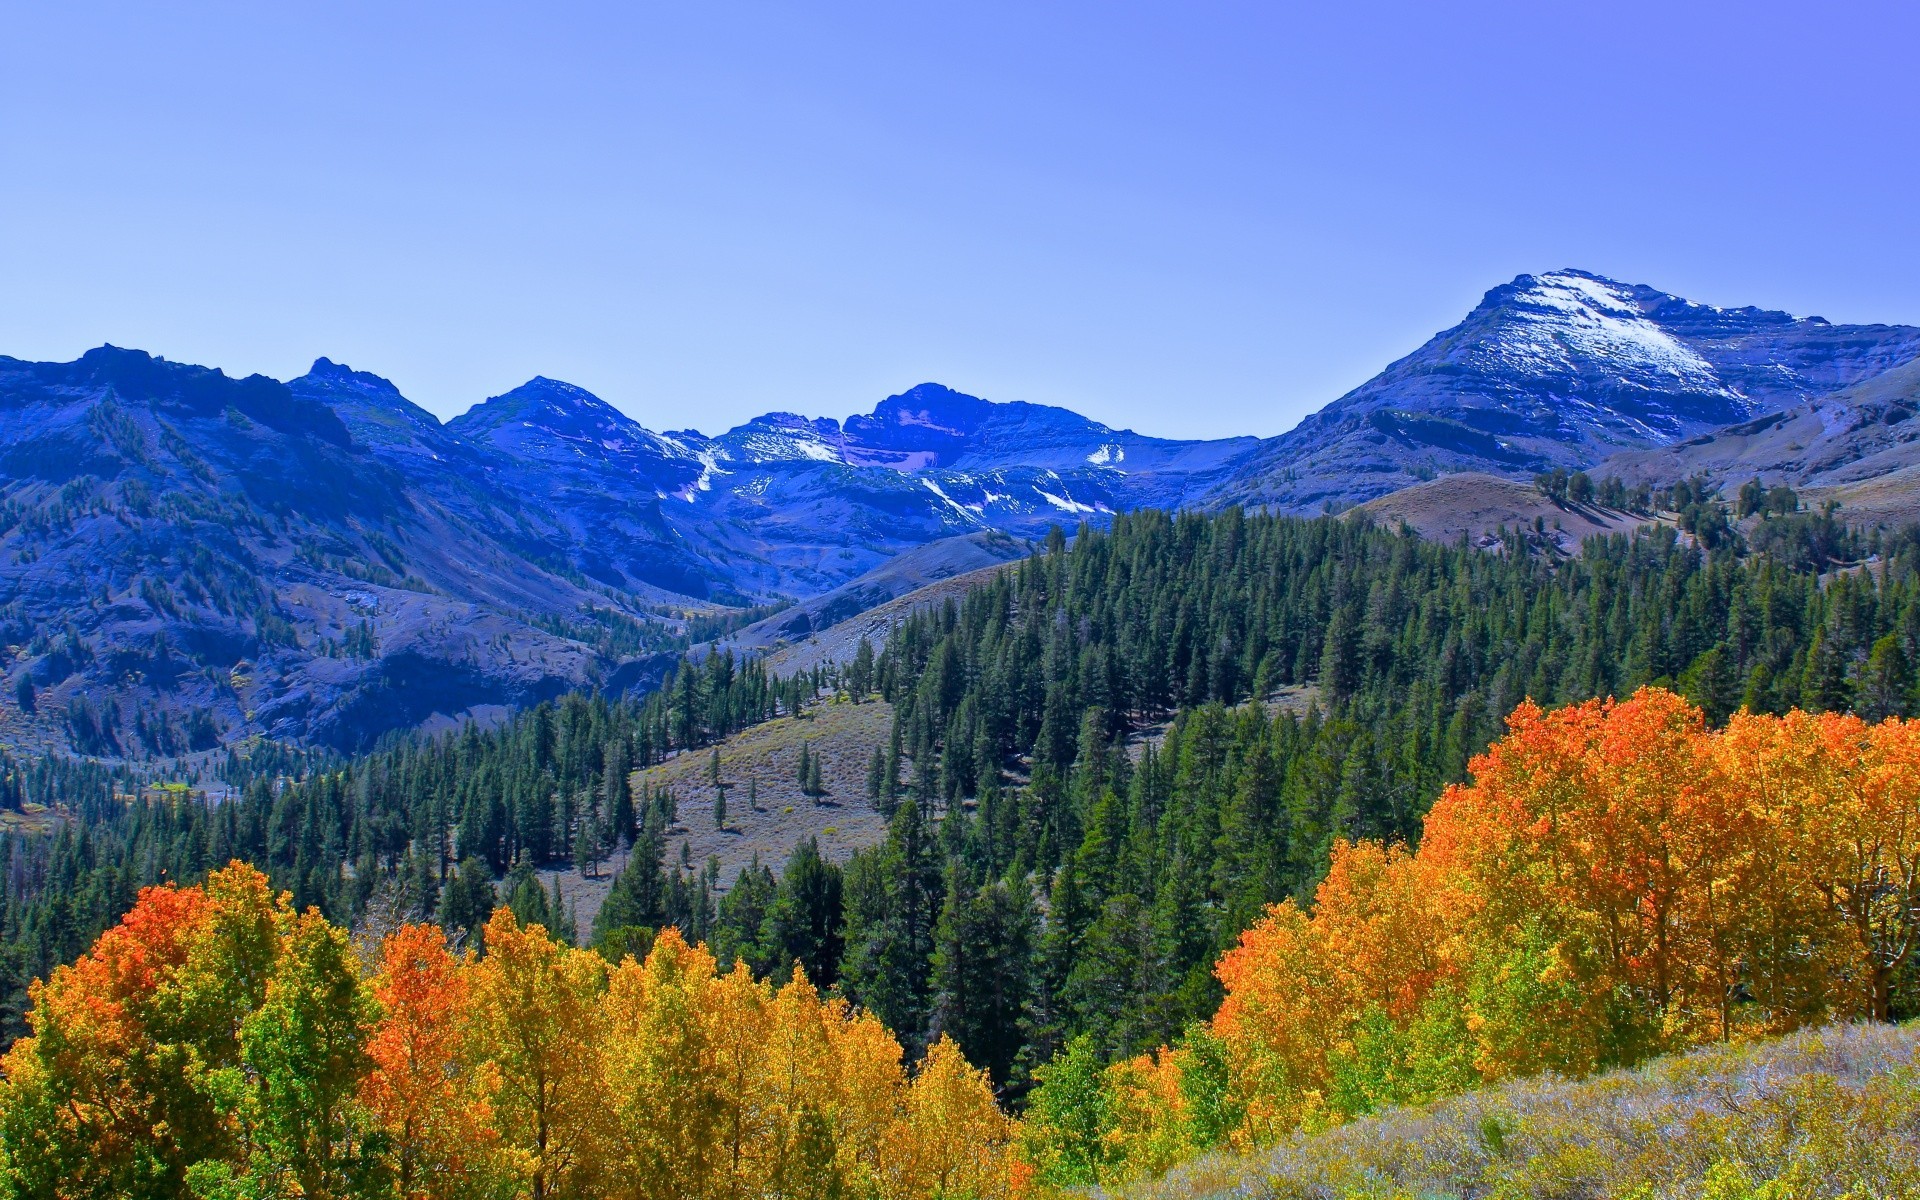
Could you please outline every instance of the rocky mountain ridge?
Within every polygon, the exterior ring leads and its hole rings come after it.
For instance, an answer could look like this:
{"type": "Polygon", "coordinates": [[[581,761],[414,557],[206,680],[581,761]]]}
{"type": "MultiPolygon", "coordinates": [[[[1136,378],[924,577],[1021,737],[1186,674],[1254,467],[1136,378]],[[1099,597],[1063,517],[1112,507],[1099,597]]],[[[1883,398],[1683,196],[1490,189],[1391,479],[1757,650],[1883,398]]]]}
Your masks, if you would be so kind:
{"type": "Polygon", "coordinates": [[[1574,270],[1520,278],[1492,290],[1467,318],[1280,437],[1187,441],[1147,437],[1047,405],[993,402],[927,382],[842,420],[773,411],[719,434],[650,430],[581,387],[539,376],[442,424],[382,377],[325,359],[284,384],[101,346],[69,364],[0,359],[0,643],[8,647],[0,738],[19,749],[73,751],[111,757],[190,757],[258,737],[358,748],[386,731],[482,717],[573,688],[645,688],[696,632],[703,640],[794,600],[802,606],[760,625],[740,646],[814,633],[927,577],[1014,553],[1049,530],[1135,508],[1252,504],[1300,514],[1343,509],[1438,477],[1523,479],[1555,464],[1639,476],[1750,472],[1803,486],[1874,486],[1895,512],[1920,482],[1909,415],[1919,410],[1920,328],[1840,325],[1753,308],[1718,309],[1574,270]]]}
{"type": "Polygon", "coordinates": [[[1436,476],[1470,470],[1520,478],[1551,467],[1585,468],[1619,451],[1667,446],[1847,387],[1920,357],[1920,327],[1892,325],[1849,326],[1752,307],[1727,309],[1697,304],[1644,286],[1621,284],[1583,271],[1569,270],[1525,276],[1491,290],[1465,319],[1281,436],[1263,443],[1209,501],[1258,504],[1296,512],[1337,511],[1436,476]]]}

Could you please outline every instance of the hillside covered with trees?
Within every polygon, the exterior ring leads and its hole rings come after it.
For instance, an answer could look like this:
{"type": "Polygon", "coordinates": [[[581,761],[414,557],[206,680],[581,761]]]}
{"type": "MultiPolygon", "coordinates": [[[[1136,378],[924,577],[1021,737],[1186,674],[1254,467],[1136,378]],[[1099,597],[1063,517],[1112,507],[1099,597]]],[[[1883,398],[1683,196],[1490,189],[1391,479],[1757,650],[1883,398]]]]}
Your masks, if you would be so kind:
{"type": "MultiPolygon", "coordinates": [[[[452,950],[442,928],[408,924],[366,954],[316,907],[299,914],[257,869],[235,862],[199,886],[146,888],[123,921],[34,990],[30,1033],[6,1055],[0,1094],[0,1182],[12,1196],[381,1197],[1017,1197],[1150,1180],[1208,1150],[1280,1151],[1267,1178],[1298,1195],[1353,1195],[1418,1181],[1426,1194],[1564,1195],[1567,1180],[1609,1177],[1594,1146],[1636,1147],[1634,1196],[1891,1195],[1915,1177],[1916,1066],[1852,1048],[1816,1069],[1806,1039],[1775,1049],[1767,1039],[1835,1021],[1884,1020],[1907,990],[1920,910],[1920,724],[1831,714],[1739,715],[1717,732],[1683,698],[1652,688],[1624,701],[1516,711],[1510,729],[1433,808],[1417,848],[1339,839],[1310,909],[1290,899],[1269,908],[1214,968],[1226,1000],[1168,1048],[1108,1064],[1085,1034],[1039,1071],[1024,1117],[1011,1119],[950,1036],[913,1055],[872,1012],[822,990],[799,967],[777,985],[668,931],[614,963],[496,910],[484,928],[484,953],[452,950]],[[1578,1077],[1713,1043],[1758,1048],[1579,1092],[1584,1109],[1510,1087],[1479,1105],[1473,1143],[1314,1138],[1358,1117],[1397,1113],[1382,1129],[1459,1129],[1461,1107],[1419,1108],[1460,1093],[1549,1073],[1578,1077]],[[1662,1140],[1590,1116],[1627,1092],[1642,1111],[1671,1114],[1662,1140]]],[[[1235,1178],[1218,1163],[1186,1180],[1235,1178]]]]}
{"type": "Polygon", "coordinates": [[[10,825],[0,933],[8,1019],[17,1033],[28,980],[75,956],[152,882],[194,880],[236,856],[338,922],[433,920],[471,938],[497,898],[565,933],[533,870],[625,861],[591,938],[632,947],[668,924],[775,978],[795,961],[880,1014],[916,1049],[948,1029],[1016,1100],[1036,1067],[1084,1032],[1116,1058],[1153,1047],[1211,1012],[1220,995],[1209,965],[1271,902],[1311,897],[1335,838],[1411,839],[1425,810],[1524,697],[1558,704],[1668,683],[1720,721],[1736,710],[1909,712],[1920,633],[1913,535],[1858,536],[1825,514],[1778,514],[1708,550],[1667,530],[1593,541],[1578,559],[1528,552],[1539,535],[1516,531],[1499,554],[1351,522],[1248,516],[1133,514],[1007,571],[959,603],[921,614],[842,668],[782,679],[721,654],[684,667],[643,704],[574,697],[535,707],[502,728],[403,741],[344,765],[256,751],[228,767],[239,798],[221,803],[140,788],[84,763],[15,764],[8,795],[65,811],[53,834],[10,825]],[[675,795],[634,793],[628,773],[833,693],[892,700],[896,734],[853,772],[896,828],[883,845],[848,862],[765,863],[724,887],[707,864],[677,858],[675,795]],[[1311,704],[1253,703],[1282,692],[1311,704]]]}

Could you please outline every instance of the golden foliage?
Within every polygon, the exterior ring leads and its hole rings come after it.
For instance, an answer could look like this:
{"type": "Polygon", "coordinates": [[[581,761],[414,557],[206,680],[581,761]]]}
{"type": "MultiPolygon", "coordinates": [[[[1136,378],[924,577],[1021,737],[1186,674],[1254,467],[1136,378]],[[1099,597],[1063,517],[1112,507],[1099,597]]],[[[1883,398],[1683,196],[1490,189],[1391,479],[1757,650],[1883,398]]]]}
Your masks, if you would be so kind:
{"type": "Polygon", "coordinates": [[[235,864],[198,889],[152,888],[91,953],[35,990],[34,1033],[10,1052],[0,1093],[0,1180],[21,1194],[50,1196],[339,1194],[447,1200],[457,1197],[767,1197],[992,1198],[1010,1195],[1010,1129],[984,1073],[972,1069],[951,1041],[938,1042],[910,1078],[895,1038],[871,1017],[817,991],[800,972],[779,988],[740,969],[721,976],[710,953],[665,930],[644,960],[608,964],[498,910],[486,928],[484,957],[454,957],[437,927],[405,926],[385,941],[379,974],[356,985],[346,938],[312,913],[296,918],[253,869],[235,864]],[[301,1106],[316,1094],[297,1069],[274,1076],[290,1087],[249,1099],[245,1074],[209,1075],[243,1059],[242,1033],[274,1055],[267,1070],[319,1064],[309,1075],[354,1071],[320,1115],[301,1106]],[[297,1136],[273,1142],[256,1131],[284,1126],[297,1136]]]}

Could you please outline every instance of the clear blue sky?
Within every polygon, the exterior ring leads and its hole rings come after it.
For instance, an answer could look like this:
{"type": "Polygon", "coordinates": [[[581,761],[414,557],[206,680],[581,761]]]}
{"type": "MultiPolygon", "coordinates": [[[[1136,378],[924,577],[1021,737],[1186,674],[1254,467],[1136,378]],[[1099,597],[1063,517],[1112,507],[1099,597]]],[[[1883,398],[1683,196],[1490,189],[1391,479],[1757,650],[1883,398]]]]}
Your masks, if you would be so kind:
{"type": "Polygon", "coordinates": [[[104,340],[239,372],[291,377],[321,353],[385,375],[443,417],[540,373],[585,385],[651,426],[719,429],[771,408],[842,417],[926,378],[991,397],[1057,403],[1148,433],[1191,436],[1278,432],[1460,317],[1488,287],[1521,272],[1578,266],[1718,304],[1758,304],[1842,320],[1920,322],[1920,18],[1913,3],[1090,4],[47,3],[0,0],[0,354],[65,360],[104,340]]]}

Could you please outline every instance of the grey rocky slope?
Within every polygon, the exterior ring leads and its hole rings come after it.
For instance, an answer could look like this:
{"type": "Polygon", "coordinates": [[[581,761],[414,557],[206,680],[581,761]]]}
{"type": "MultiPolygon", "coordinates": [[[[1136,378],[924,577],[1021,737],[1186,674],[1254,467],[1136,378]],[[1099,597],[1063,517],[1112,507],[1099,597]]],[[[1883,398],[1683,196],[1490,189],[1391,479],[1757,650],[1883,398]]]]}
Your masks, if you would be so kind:
{"type": "Polygon", "coordinates": [[[1617,451],[1669,446],[1724,426],[1771,414],[1875,376],[1920,356],[1920,328],[1894,325],[1847,326],[1755,308],[1721,309],[1578,270],[1518,278],[1489,292],[1465,319],[1283,435],[1263,443],[1209,500],[1259,504],[1297,513],[1341,509],[1443,474],[1472,470],[1519,478],[1553,467],[1589,468],[1617,451]]]}
{"type": "Polygon", "coordinates": [[[386,732],[488,716],[578,687],[620,692],[651,686],[686,644],[690,617],[752,616],[751,604],[826,596],[788,616],[827,623],[928,580],[1021,552],[1004,529],[1027,535],[1147,503],[1181,503],[1215,479],[1255,441],[1171,442],[1113,430],[1057,408],[995,404],[926,384],[842,425],[774,414],[713,438],[691,431],[653,433],[579,387],[539,377],[443,425],[380,377],[326,360],[284,385],[104,346],[69,364],[0,360],[0,640],[9,650],[0,705],[0,741],[18,751],[194,761],[257,737],[361,749],[386,732]]]}

